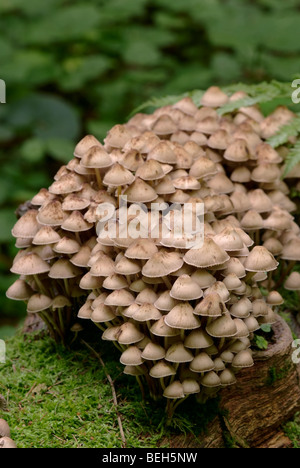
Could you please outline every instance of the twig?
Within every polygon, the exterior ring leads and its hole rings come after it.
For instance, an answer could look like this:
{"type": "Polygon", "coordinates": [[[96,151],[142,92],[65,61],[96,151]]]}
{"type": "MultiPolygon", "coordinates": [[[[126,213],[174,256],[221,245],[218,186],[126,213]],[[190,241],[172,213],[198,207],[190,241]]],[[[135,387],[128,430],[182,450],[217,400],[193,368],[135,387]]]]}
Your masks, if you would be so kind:
{"type": "Polygon", "coordinates": [[[126,440],[124,432],[120,415],[118,411],[118,404],[116,392],[113,381],[111,377],[108,373],[104,362],[99,354],[87,343],[83,340],[81,338],[81,341],[96,357],[99,361],[104,370],[107,379],[110,385],[112,393],[114,406],[115,406],[118,422],[121,437],[122,441],[122,447],[125,448],[127,443],[126,440]]]}

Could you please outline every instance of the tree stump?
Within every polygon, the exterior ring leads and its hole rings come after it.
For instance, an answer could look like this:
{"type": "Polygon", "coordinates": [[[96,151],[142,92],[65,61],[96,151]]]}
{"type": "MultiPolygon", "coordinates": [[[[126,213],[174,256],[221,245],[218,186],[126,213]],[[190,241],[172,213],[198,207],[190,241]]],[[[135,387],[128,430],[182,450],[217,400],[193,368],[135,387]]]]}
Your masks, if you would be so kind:
{"type": "Polygon", "coordinates": [[[205,435],[199,435],[196,440],[193,436],[184,439],[180,436],[172,438],[171,447],[210,448],[222,448],[228,444],[241,447],[262,448],[271,448],[285,447],[290,445],[289,439],[285,437],[281,430],[281,426],[294,416],[296,412],[300,410],[300,366],[293,363],[292,358],[292,346],[293,338],[289,327],[282,318],[278,316],[278,322],[273,326],[274,336],[274,344],[269,345],[268,350],[257,352],[254,356],[255,365],[251,368],[242,370],[237,376],[237,382],[235,386],[224,389],[221,393],[220,408],[225,415],[215,419],[208,427],[205,435]]]}

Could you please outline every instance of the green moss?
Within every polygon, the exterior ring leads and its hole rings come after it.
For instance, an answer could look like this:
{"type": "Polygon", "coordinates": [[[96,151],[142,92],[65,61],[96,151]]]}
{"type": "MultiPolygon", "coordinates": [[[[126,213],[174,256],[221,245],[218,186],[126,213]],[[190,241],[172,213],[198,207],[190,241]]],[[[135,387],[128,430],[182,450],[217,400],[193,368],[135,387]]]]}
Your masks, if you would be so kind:
{"type": "MultiPolygon", "coordinates": [[[[98,360],[83,345],[69,351],[57,345],[48,337],[39,338],[39,334],[25,337],[15,336],[7,341],[7,359],[5,364],[0,364],[1,379],[0,392],[9,402],[9,413],[0,412],[0,417],[4,417],[10,425],[13,437],[19,448],[76,448],[81,447],[88,448],[121,447],[121,441],[115,408],[113,404],[111,388],[107,381],[105,373],[98,360]]],[[[118,398],[118,409],[120,413],[128,447],[144,447],[148,448],[160,446],[162,440],[169,440],[175,434],[198,434],[205,429],[206,425],[218,412],[218,404],[214,399],[206,405],[197,405],[192,397],[179,407],[170,428],[165,428],[165,401],[154,403],[141,401],[139,388],[134,379],[122,373],[122,366],[118,361],[118,354],[111,351],[111,347],[100,341],[92,345],[98,353],[101,345],[102,358],[114,382],[118,398]]]]}
{"type": "Polygon", "coordinates": [[[278,381],[284,379],[288,374],[290,371],[292,366],[291,363],[287,363],[283,368],[278,369],[274,366],[269,368],[268,379],[267,377],[266,382],[265,382],[267,386],[271,386],[278,381]]]}
{"type": "Polygon", "coordinates": [[[297,413],[294,418],[294,420],[287,423],[284,428],[284,431],[287,437],[291,440],[293,444],[293,448],[300,448],[300,413],[297,413]]]}

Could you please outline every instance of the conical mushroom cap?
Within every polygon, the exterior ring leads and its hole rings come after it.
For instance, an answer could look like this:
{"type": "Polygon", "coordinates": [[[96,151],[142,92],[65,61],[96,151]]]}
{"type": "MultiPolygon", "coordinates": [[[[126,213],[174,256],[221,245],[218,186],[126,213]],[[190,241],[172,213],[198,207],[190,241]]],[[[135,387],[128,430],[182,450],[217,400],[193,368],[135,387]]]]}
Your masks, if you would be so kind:
{"type": "Polygon", "coordinates": [[[201,289],[205,289],[209,287],[216,282],[216,278],[210,273],[208,271],[202,270],[196,270],[195,272],[191,274],[191,278],[196,282],[198,283],[201,288],[201,289]]]}
{"type": "Polygon", "coordinates": [[[151,258],[152,256],[158,252],[158,249],[154,242],[150,239],[138,239],[131,244],[127,250],[126,249],[125,255],[127,258],[136,259],[147,260],[151,258]]]}
{"type": "Polygon", "coordinates": [[[80,163],[83,167],[88,168],[107,168],[113,165],[113,161],[109,154],[105,151],[103,147],[101,147],[98,145],[93,145],[95,146],[91,146],[83,156],[80,163]]]}
{"type": "Polygon", "coordinates": [[[250,300],[246,297],[244,297],[230,307],[230,313],[233,317],[240,318],[244,318],[242,319],[249,317],[250,313],[252,310],[252,304],[250,300]]]}
{"type": "Polygon", "coordinates": [[[156,308],[153,304],[145,303],[144,303],[132,314],[132,318],[137,321],[140,322],[147,322],[153,320],[159,320],[162,316],[160,312],[156,308]]]}
{"type": "Polygon", "coordinates": [[[105,139],[104,140],[105,146],[107,146],[115,148],[123,148],[131,137],[132,136],[126,126],[124,125],[117,124],[109,130],[105,139]]]}
{"type": "Polygon", "coordinates": [[[31,242],[35,245],[46,245],[53,244],[59,242],[61,238],[59,234],[50,226],[42,226],[36,234],[31,242]]]}
{"type": "Polygon", "coordinates": [[[194,314],[206,317],[219,317],[223,315],[226,310],[226,307],[218,293],[214,292],[211,292],[213,293],[208,294],[202,301],[198,303],[194,311],[194,314]]]}
{"type": "Polygon", "coordinates": [[[256,189],[251,191],[250,192],[249,190],[248,195],[252,208],[252,210],[254,210],[258,213],[266,213],[272,211],[273,205],[272,201],[271,200],[265,192],[261,189],[256,189]]]}
{"type": "Polygon", "coordinates": [[[172,365],[163,360],[161,361],[160,361],[151,368],[149,372],[149,375],[154,378],[161,378],[171,376],[176,374],[176,372],[172,365]]]}
{"type": "Polygon", "coordinates": [[[199,320],[193,313],[193,309],[189,303],[180,303],[174,307],[164,318],[165,323],[170,327],[175,328],[187,330],[192,330],[200,327],[201,325],[199,320]]]}
{"type": "Polygon", "coordinates": [[[74,239],[64,236],[64,237],[60,239],[58,243],[53,247],[53,250],[58,253],[63,254],[71,255],[77,253],[80,249],[80,244],[74,239]]]}
{"type": "Polygon", "coordinates": [[[165,355],[165,349],[161,346],[156,343],[150,342],[149,342],[144,349],[141,355],[143,359],[153,361],[164,359],[165,355]]]}
{"type": "Polygon", "coordinates": [[[176,363],[180,363],[191,362],[194,358],[194,357],[191,351],[187,350],[181,342],[176,342],[178,343],[175,343],[169,347],[166,353],[165,360],[171,362],[176,363]]]}
{"type": "Polygon", "coordinates": [[[38,212],[37,219],[40,224],[50,226],[61,226],[64,221],[68,215],[62,209],[62,203],[58,200],[55,199],[50,201],[44,205],[42,205],[38,212]]]}
{"type": "Polygon", "coordinates": [[[50,278],[59,279],[66,279],[73,278],[80,275],[82,272],[79,268],[74,265],[71,264],[69,260],[65,259],[59,259],[52,265],[48,275],[50,278]]]}
{"type": "Polygon", "coordinates": [[[185,395],[195,394],[200,392],[200,386],[198,382],[194,379],[190,378],[187,378],[182,381],[183,390],[185,395]]]}
{"type": "Polygon", "coordinates": [[[180,330],[171,327],[166,324],[164,320],[164,317],[161,317],[160,319],[155,322],[152,326],[150,330],[152,334],[156,336],[167,337],[172,337],[177,336],[180,334],[180,330]]]}
{"type": "Polygon", "coordinates": [[[109,186],[116,187],[125,185],[129,185],[133,183],[135,179],[134,175],[128,170],[118,163],[115,163],[112,167],[105,175],[103,181],[104,184],[109,186]]]}
{"type": "Polygon", "coordinates": [[[284,246],[281,254],[281,258],[287,260],[295,261],[300,261],[300,238],[295,238],[293,239],[292,239],[284,246]]]}
{"type": "Polygon", "coordinates": [[[125,257],[122,257],[119,261],[115,263],[114,269],[115,273],[122,275],[132,275],[137,274],[141,271],[141,267],[138,262],[135,262],[125,257]]]}
{"type": "Polygon", "coordinates": [[[154,303],[155,307],[163,311],[169,311],[178,304],[178,301],[171,297],[170,295],[170,291],[164,291],[158,298],[154,303]]]}
{"type": "Polygon", "coordinates": [[[4,419],[0,419],[0,438],[6,437],[10,437],[10,429],[8,424],[4,419]]]}
{"type": "Polygon", "coordinates": [[[41,294],[34,294],[29,300],[27,306],[27,312],[30,313],[37,313],[47,309],[52,306],[52,302],[53,302],[51,298],[45,295],[41,294]]]}
{"type": "Polygon", "coordinates": [[[229,145],[226,150],[224,154],[224,158],[229,161],[232,161],[238,163],[244,162],[248,161],[250,154],[250,152],[246,141],[242,139],[237,139],[229,145]]]}
{"type": "Polygon", "coordinates": [[[214,242],[220,247],[226,251],[233,251],[240,250],[244,248],[244,243],[242,239],[235,229],[225,228],[222,232],[213,237],[214,242]]]}
{"type": "Polygon", "coordinates": [[[158,297],[154,290],[149,288],[144,288],[136,297],[136,303],[140,305],[147,303],[150,304],[154,304],[156,301],[158,297]]]}
{"type": "Polygon", "coordinates": [[[203,296],[203,292],[198,283],[194,281],[187,275],[181,275],[175,282],[170,292],[170,296],[175,299],[182,301],[188,301],[198,299],[203,296]]]}
{"type": "Polygon", "coordinates": [[[122,289],[120,290],[116,290],[112,292],[112,293],[108,295],[104,303],[105,305],[112,306],[116,306],[127,307],[131,305],[133,303],[135,299],[133,295],[128,291],[126,289],[122,289]]]}
{"type": "Polygon", "coordinates": [[[206,268],[225,263],[226,261],[230,259],[229,255],[222,249],[210,238],[205,238],[204,241],[203,246],[199,248],[194,248],[188,251],[184,256],[184,261],[188,264],[200,268],[206,268]]]}
{"type": "Polygon", "coordinates": [[[78,158],[82,158],[87,152],[90,148],[96,145],[97,146],[102,147],[101,143],[92,135],[86,135],[83,139],[79,141],[79,142],[76,146],[74,152],[74,156],[78,158]]]}
{"type": "Polygon", "coordinates": [[[214,337],[219,338],[230,337],[235,336],[237,332],[237,328],[234,322],[230,316],[229,313],[227,313],[221,317],[217,318],[214,322],[210,323],[206,328],[207,333],[211,336],[214,337]]]}
{"type": "Polygon", "coordinates": [[[124,365],[134,366],[138,366],[142,364],[143,362],[142,355],[141,357],[142,353],[140,350],[137,346],[129,346],[122,354],[120,358],[120,362],[124,365]]]}
{"type": "Polygon", "coordinates": [[[284,285],[285,289],[289,290],[293,290],[296,291],[300,290],[300,273],[298,272],[292,272],[291,274],[286,281],[284,285]]]}
{"type": "Polygon", "coordinates": [[[228,102],[229,98],[220,88],[213,86],[208,89],[204,94],[201,100],[201,105],[203,106],[217,108],[215,107],[220,107],[224,105],[228,102]]]}
{"type": "Polygon", "coordinates": [[[240,351],[234,358],[232,362],[232,366],[236,368],[243,368],[252,367],[254,364],[251,352],[249,351],[251,350],[242,350],[244,351],[240,351]]]}
{"type": "Polygon", "coordinates": [[[61,225],[62,229],[73,232],[81,232],[86,231],[92,228],[93,224],[87,222],[80,211],[73,211],[61,225]]]}
{"type": "Polygon", "coordinates": [[[249,231],[262,229],[264,226],[264,221],[260,214],[254,210],[249,210],[244,216],[241,221],[241,226],[244,230],[249,231]]]}
{"type": "Polygon", "coordinates": [[[119,329],[116,334],[117,341],[121,344],[129,345],[132,344],[136,343],[142,340],[144,337],[143,333],[142,333],[137,329],[135,325],[129,322],[126,322],[120,326],[119,329]]]}
{"type": "Polygon", "coordinates": [[[166,276],[182,267],[183,261],[179,253],[166,251],[161,250],[152,256],[147,262],[144,266],[142,270],[143,275],[151,278],[162,277],[166,276]]]}
{"type": "Polygon", "coordinates": [[[99,276],[106,277],[111,275],[114,274],[115,270],[115,264],[113,260],[108,256],[104,254],[101,252],[98,257],[98,258],[91,268],[90,273],[93,276],[99,276]]]}
{"type": "Polygon", "coordinates": [[[161,141],[152,149],[148,155],[149,160],[153,159],[161,163],[168,164],[176,164],[177,160],[176,155],[170,145],[167,141],[161,141]]]}
{"type": "Polygon", "coordinates": [[[155,134],[160,135],[169,135],[177,131],[177,127],[175,123],[171,118],[171,117],[166,114],[159,116],[152,126],[152,130],[155,134]]]}
{"type": "Polygon", "coordinates": [[[222,387],[228,386],[230,385],[234,385],[236,382],[237,381],[235,376],[233,372],[229,369],[224,369],[220,375],[219,375],[222,387]]]}
{"type": "Polygon", "coordinates": [[[34,292],[30,286],[23,280],[22,279],[18,279],[10,286],[6,292],[6,297],[11,298],[9,299],[24,301],[28,300],[32,295],[34,292]]]}
{"type": "Polygon", "coordinates": [[[36,253],[30,253],[25,254],[15,261],[10,271],[17,274],[22,275],[28,276],[33,275],[49,272],[50,271],[50,267],[48,263],[40,258],[36,253]]]}
{"type": "Polygon", "coordinates": [[[141,166],[137,169],[136,173],[136,177],[146,181],[151,181],[158,180],[164,177],[165,173],[161,164],[157,161],[153,159],[149,159],[141,166]]]}
{"type": "Polygon", "coordinates": [[[165,398],[172,399],[180,399],[185,397],[183,386],[180,381],[175,381],[165,388],[163,395],[165,398]]]}
{"type": "Polygon", "coordinates": [[[204,349],[208,348],[214,344],[213,340],[205,331],[201,329],[202,330],[193,330],[186,338],[184,342],[184,346],[187,348],[194,349],[204,349]]]}
{"type": "Polygon", "coordinates": [[[129,203],[147,203],[155,200],[158,196],[156,191],[148,184],[141,179],[137,177],[134,182],[128,187],[124,193],[125,197],[126,195],[129,203]]]}
{"type": "Polygon", "coordinates": [[[17,448],[17,446],[13,440],[11,438],[7,437],[3,437],[1,438],[0,439],[0,449],[3,448],[11,448],[9,449],[17,448]]]}
{"type": "Polygon", "coordinates": [[[78,210],[78,211],[86,209],[91,204],[90,200],[87,199],[79,196],[79,195],[71,193],[71,194],[67,195],[64,199],[62,203],[62,209],[65,211],[74,211],[78,210]]]}
{"type": "Polygon", "coordinates": [[[53,300],[52,307],[54,310],[66,307],[70,307],[72,305],[69,299],[66,297],[62,295],[57,295],[53,300]]]}
{"type": "Polygon", "coordinates": [[[247,258],[245,262],[244,266],[247,271],[256,272],[260,272],[264,271],[266,272],[275,270],[277,268],[278,264],[274,257],[265,247],[261,246],[255,246],[247,258]]]}
{"type": "Polygon", "coordinates": [[[217,172],[217,168],[215,163],[206,157],[201,157],[195,161],[192,166],[189,172],[189,175],[194,177],[197,179],[201,179],[210,175],[215,175],[217,172]]]}
{"type": "Polygon", "coordinates": [[[203,352],[201,352],[194,358],[190,364],[189,368],[194,372],[202,373],[203,372],[209,372],[215,369],[215,365],[214,362],[207,353],[203,352]]]}
{"type": "Polygon", "coordinates": [[[267,304],[271,305],[272,306],[282,305],[284,302],[284,300],[280,293],[277,291],[270,291],[267,297],[267,304]]]}
{"type": "Polygon", "coordinates": [[[70,262],[74,265],[78,266],[79,267],[86,267],[88,266],[88,262],[90,258],[91,250],[88,246],[82,246],[78,252],[70,259],[70,262]]]}
{"type": "Polygon", "coordinates": [[[221,381],[218,375],[213,371],[206,373],[202,379],[201,378],[201,383],[204,387],[213,388],[217,387],[221,385],[221,381]]]}
{"type": "Polygon", "coordinates": [[[19,237],[26,238],[34,238],[41,226],[38,222],[37,217],[38,212],[35,210],[29,210],[17,221],[12,230],[12,235],[17,238],[19,237]]]}
{"type": "Polygon", "coordinates": [[[106,277],[103,283],[103,288],[110,290],[116,290],[123,289],[128,287],[128,284],[125,277],[124,276],[118,275],[114,273],[111,275],[106,277]]]}

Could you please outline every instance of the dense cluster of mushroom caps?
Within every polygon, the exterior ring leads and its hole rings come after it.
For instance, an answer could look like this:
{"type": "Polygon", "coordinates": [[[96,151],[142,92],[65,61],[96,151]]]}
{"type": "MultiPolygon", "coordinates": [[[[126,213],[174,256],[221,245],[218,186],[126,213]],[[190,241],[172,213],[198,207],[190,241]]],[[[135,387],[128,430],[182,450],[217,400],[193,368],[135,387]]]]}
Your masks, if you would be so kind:
{"type": "MultiPolygon", "coordinates": [[[[246,107],[221,117],[216,110],[228,102],[245,97],[240,91],[229,97],[216,87],[211,87],[204,95],[198,108],[190,98],[184,98],[175,104],[157,109],[153,114],[137,114],[126,124],[113,126],[102,144],[93,136],[86,136],[76,146],[73,159],[59,170],[52,185],[47,189],[42,189],[31,201],[31,207],[17,222],[12,232],[19,250],[11,270],[21,277],[8,289],[7,296],[13,299],[27,301],[28,313],[40,314],[55,337],[63,339],[70,328],[77,333],[86,319],[93,321],[103,332],[101,339],[111,341],[120,351],[125,373],[135,376],[140,384],[146,381],[152,397],[163,395],[168,398],[170,408],[190,394],[198,394],[203,401],[221,388],[235,383],[237,370],[254,365],[250,346],[252,335],[263,324],[276,322],[276,316],[272,308],[282,304],[282,297],[273,287],[272,273],[281,261],[284,270],[292,271],[293,263],[300,260],[300,231],[291,213],[297,208],[288,196],[290,188],[281,178],[287,148],[274,149],[265,141],[294,116],[288,109],[281,107],[265,118],[257,107],[246,107]],[[204,203],[204,243],[189,248],[197,233],[193,231],[178,235],[175,212],[184,215],[185,205],[194,206],[204,203]],[[96,227],[101,218],[98,208],[102,204],[112,205],[117,227],[115,236],[111,236],[105,222],[106,235],[97,236],[96,227]],[[153,224],[148,223],[152,203],[160,203],[171,208],[167,218],[160,216],[153,236],[153,224]],[[130,223],[135,223],[141,234],[140,239],[124,235],[130,223]],[[122,223],[120,201],[122,195],[127,197],[127,224],[122,223]],[[260,283],[270,291],[267,297],[261,296],[260,283]]],[[[287,280],[288,289],[300,289],[299,275],[294,272],[287,280]]]]}

